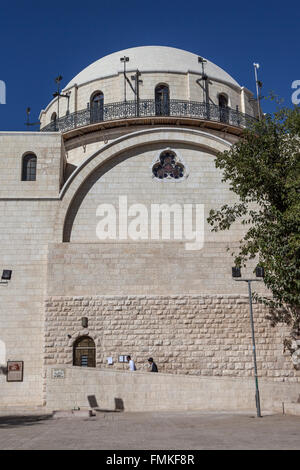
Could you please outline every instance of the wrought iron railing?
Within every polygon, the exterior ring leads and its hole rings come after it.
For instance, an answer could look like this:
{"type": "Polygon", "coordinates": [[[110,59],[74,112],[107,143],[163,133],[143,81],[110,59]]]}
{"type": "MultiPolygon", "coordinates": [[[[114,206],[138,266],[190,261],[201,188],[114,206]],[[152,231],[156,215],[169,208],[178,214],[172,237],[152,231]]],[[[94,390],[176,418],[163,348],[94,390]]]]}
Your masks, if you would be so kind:
{"type": "Polygon", "coordinates": [[[42,132],[46,132],[57,131],[66,132],[73,129],[86,126],[94,123],[140,117],[142,118],[159,116],[164,117],[192,118],[222,123],[242,128],[249,127],[257,120],[253,117],[230,108],[225,108],[203,102],[175,100],[170,100],[166,103],[158,102],[154,100],[139,100],[139,102],[134,101],[118,102],[101,105],[95,108],[89,108],[72,113],[66,115],[50,123],[41,129],[42,132]]]}

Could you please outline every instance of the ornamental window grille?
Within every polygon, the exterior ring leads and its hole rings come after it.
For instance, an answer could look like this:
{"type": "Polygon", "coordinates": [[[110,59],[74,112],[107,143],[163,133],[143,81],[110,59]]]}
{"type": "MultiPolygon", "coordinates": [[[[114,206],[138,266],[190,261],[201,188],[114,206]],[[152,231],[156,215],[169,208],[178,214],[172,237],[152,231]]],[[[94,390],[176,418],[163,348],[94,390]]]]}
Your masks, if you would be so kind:
{"type": "Polygon", "coordinates": [[[96,367],[96,347],[93,339],[87,336],[82,336],[77,339],[74,344],[73,349],[73,365],[83,367],[96,367]]]}
{"type": "Polygon", "coordinates": [[[104,94],[101,92],[96,92],[91,96],[90,105],[90,117],[91,123],[96,122],[103,121],[104,109],[104,94]]]}
{"type": "Polygon", "coordinates": [[[22,164],[22,181],[34,181],[36,180],[36,176],[37,158],[34,154],[28,154],[23,157],[22,164]]]}
{"type": "Polygon", "coordinates": [[[167,150],[161,153],[157,162],[153,165],[152,170],[154,177],[161,179],[173,179],[178,180],[184,177],[185,173],[185,167],[178,159],[175,152],[167,150]]]}
{"type": "Polygon", "coordinates": [[[169,89],[168,85],[162,84],[156,86],[155,91],[155,110],[156,116],[168,116],[170,113],[170,106],[169,89]]]}

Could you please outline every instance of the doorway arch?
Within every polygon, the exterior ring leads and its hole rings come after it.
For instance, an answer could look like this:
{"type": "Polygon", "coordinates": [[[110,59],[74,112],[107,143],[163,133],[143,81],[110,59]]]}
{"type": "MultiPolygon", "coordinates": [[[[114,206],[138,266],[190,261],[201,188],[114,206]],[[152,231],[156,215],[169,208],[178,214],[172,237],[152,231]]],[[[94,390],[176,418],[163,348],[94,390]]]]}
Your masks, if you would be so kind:
{"type": "Polygon", "coordinates": [[[83,367],[96,367],[96,348],[94,340],[88,336],[81,336],[74,341],[73,350],[73,365],[83,367]]]}

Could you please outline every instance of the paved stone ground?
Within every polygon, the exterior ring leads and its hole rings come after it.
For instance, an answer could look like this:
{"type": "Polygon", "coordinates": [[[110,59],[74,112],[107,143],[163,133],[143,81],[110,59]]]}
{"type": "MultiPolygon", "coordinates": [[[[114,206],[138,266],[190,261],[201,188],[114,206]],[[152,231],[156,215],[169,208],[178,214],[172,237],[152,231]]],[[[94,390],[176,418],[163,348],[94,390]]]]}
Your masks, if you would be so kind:
{"type": "Polygon", "coordinates": [[[65,417],[53,419],[49,416],[38,414],[16,415],[8,414],[0,416],[0,450],[16,449],[21,450],[29,449],[40,450],[72,449],[141,450],[169,450],[268,449],[300,449],[300,417],[279,415],[266,415],[262,418],[256,418],[254,413],[231,413],[188,411],[186,412],[165,412],[123,413],[105,412],[97,413],[96,417],[65,417]]]}

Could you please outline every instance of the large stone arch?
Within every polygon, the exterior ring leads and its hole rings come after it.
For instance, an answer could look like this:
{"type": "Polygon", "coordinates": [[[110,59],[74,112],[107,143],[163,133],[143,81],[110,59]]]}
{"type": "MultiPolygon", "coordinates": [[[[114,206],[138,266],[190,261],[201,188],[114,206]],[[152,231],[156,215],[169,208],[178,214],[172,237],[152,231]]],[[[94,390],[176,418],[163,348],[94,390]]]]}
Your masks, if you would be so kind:
{"type": "Polygon", "coordinates": [[[54,238],[56,242],[69,242],[73,222],[77,211],[86,194],[86,191],[81,191],[83,185],[90,180],[92,185],[93,177],[99,178],[103,174],[120,162],[124,153],[146,144],[155,144],[162,143],[167,144],[171,142],[196,146],[209,152],[215,155],[220,151],[228,150],[231,145],[230,142],[207,132],[198,130],[181,128],[155,128],[136,132],[117,139],[103,147],[89,157],[74,171],[65,184],[61,191],[59,208],[56,220],[54,238]]]}

